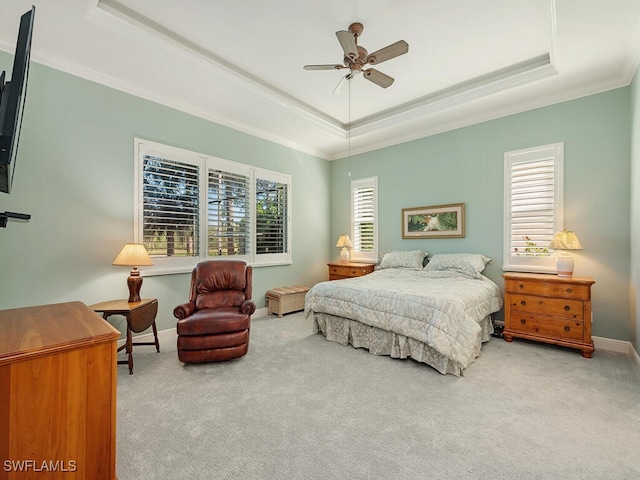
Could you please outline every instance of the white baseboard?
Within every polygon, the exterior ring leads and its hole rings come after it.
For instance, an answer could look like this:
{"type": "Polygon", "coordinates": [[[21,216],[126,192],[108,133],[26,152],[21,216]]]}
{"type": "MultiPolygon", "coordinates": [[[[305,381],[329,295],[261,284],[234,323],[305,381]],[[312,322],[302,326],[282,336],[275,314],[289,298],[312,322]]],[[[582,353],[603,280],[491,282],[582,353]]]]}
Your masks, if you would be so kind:
{"type": "Polygon", "coordinates": [[[594,337],[592,339],[597,352],[598,349],[603,350],[626,354],[629,358],[639,366],[640,366],[640,357],[631,342],[601,337],[594,337]]]}
{"type": "MultiPolygon", "coordinates": [[[[175,344],[177,339],[177,335],[175,327],[168,329],[158,331],[158,340],[161,346],[167,343],[171,343],[175,344]]],[[[150,333],[146,333],[139,335],[133,336],[133,342],[152,342],[154,339],[152,330],[150,333]]],[[[125,344],[126,340],[123,338],[118,341],[118,347],[125,344]]]]}
{"type": "Polygon", "coordinates": [[[267,307],[263,307],[263,308],[256,309],[255,313],[252,316],[252,318],[257,318],[265,316],[269,315],[268,314],[268,309],[267,307]]]}

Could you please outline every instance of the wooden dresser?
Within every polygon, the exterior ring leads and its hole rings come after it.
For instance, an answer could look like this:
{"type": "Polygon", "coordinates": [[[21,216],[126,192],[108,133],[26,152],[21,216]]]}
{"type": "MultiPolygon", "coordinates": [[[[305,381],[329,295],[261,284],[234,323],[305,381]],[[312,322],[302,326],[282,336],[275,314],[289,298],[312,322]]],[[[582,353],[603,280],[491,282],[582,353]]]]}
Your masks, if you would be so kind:
{"type": "Polygon", "coordinates": [[[579,349],[584,357],[590,358],[594,350],[591,334],[591,287],[596,281],[587,277],[578,277],[566,278],[548,274],[507,273],[503,275],[505,282],[505,327],[502,336],[509,342],[515,337],[524,338],[579,349]]]}
{"type": "Polygon", "coordinates": [[[97,480],[116,478],[116,351],[119,332],[80,301],[0,311],[0,460],[0,480],[56,479],[97,480]]]}
{"type": "Polygon", "coordinates": [[[374,271],[375,263],[366,263],[344,262],[333,262],[327,264],[329,268],[329,280],[337,280],[347,278],[351,278],[366,275],[374,271]]]}

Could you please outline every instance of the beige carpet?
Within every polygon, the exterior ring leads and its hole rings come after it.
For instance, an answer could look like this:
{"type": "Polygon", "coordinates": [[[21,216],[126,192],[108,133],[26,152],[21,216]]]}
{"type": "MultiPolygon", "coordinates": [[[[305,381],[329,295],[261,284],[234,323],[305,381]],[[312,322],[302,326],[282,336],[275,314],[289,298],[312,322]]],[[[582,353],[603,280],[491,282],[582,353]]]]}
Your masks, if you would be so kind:
{"type": "Polygon", "coordinates": [[[585,359],[576,351],[517,340],[510,344],[493,338],[462,378],[443,376],[427,366],[411,360],[390,359],[326,341],[322,336],[312,334],[311,322],[299,313],[279,318],[272,316],[253,319],[249,355],[227,363],[184,366],[178,361],[174,345],[161,344],[160,354],[152,348],[134,347],[135,373],[131,376],[119,367],[118,394],[117,469],[119,480],[170,479],[494,479],[640,479],[640,369],[622,354],[596,351],[592,359],[585,359]]]}

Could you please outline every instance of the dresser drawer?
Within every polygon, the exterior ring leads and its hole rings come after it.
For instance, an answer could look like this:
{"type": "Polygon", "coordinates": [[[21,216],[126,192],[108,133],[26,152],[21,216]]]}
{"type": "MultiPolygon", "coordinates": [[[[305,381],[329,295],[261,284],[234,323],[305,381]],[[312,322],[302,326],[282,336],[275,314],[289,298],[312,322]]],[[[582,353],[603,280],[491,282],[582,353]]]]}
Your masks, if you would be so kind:
{"type": "Polygon", "coordinates": [[[505,279],[505,291],[509,293],[514,293],[552,297],[569,298],[583,300],[590,300],[590,285],[583,285],[572,283],[537,281],[533,282],[520,279],[505,279]]]}
{"type": "Polygon", "coordinates": [[[584,341],[584,326],[583,322],[569,319],[535,315],[528,315],[522,312],[512,312],[509,329],[514,332],[517,332],[542,336],[552,338],[580,341],[584,341]]]}
{"type": "Polygon", "coordinates": [[[526,295],[510,294],[509,306],[513,312],[538,313],[548,315],[583,320],[584,314],[584,301],[578,300],[526,295]]]}

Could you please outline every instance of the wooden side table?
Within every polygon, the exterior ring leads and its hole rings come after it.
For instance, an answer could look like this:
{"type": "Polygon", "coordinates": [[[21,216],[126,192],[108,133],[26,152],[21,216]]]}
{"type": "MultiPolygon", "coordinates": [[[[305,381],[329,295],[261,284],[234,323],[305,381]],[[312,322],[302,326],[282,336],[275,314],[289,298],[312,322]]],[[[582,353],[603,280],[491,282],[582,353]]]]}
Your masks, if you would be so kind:
{"type": "Polygon", "coordinates": [[[591,358],[594,349],[591,333],[591,286],[596,282],[590,277],[573,277],[567,278],[549,274],[505,273],[505,328],[502,335],[508,343],[515,337],[544,342],[579,349],[584,357],[591,358]]]}
{"type": "Polygon", "coordinates": [[[124,349],[128,355],[127,360],[120,360],[116,362],[119,364],[128,364],[129,370],[129,374],[133,374],[133,362],[132,349],[134,345],[155,345],[157,352],[159,352],[159,344],[155,319],[157,314],[158,304],[157,299],[143,299],[138,302],[129,302],[125,299],[113,300],[92,305],[90,308],[96,312],[102,314],[105,321],[109,316],[116,315],[126,316],[127,324],[126,343],[117,349],[118,353],[124,349]],[[149,328],[152,327],[154,335],[155,341],[151,342],[132,342],[132,333],[139,333],[149,328]]]}
{"type": "Polygon", "coordinates": [[[335,280],[347,278],[352,278],[366,275],[374,271],[375,263],[338,262],[328,262],[330,280],[335,280]]]}

